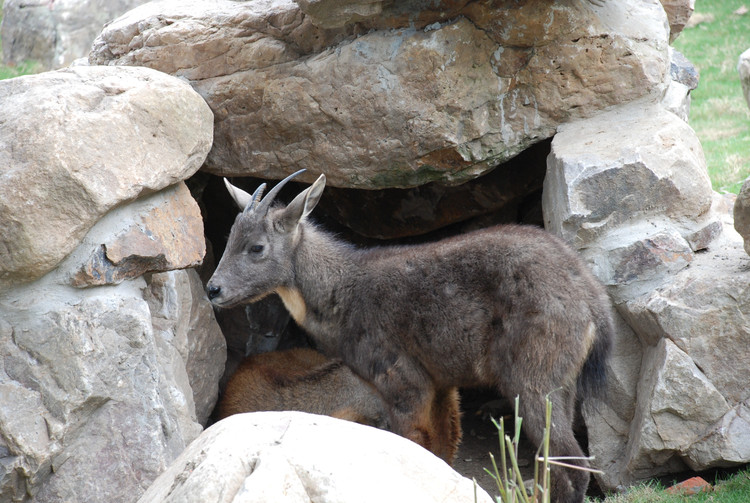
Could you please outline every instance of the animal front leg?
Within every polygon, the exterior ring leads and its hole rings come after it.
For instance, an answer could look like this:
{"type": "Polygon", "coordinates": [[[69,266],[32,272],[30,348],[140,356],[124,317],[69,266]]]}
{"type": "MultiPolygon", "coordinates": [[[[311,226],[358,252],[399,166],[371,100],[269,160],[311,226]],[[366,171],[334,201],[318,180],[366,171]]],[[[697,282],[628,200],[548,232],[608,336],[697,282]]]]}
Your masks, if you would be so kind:
{"type": "Polygon", "coordinates": [[[436,426],[433,420],[432,409],[434,392],[426,389],[424,393],[410,393],[397,399],[391,408],[390,415],[393,432],[411,440],[439,456],[442,454],[437,436],[436,426]]]}
{"type": "Polygon", "coordinates": [[[436,391],[434,386],[425,373],[414,366],[407,365],[403,360],[399,360],[395,365],[382,374],[375,376],[373,383],[380,393],[388,407],[391,431],[399,435],[409,439],[445,459],[446,453],[441,447],[441,443],[438,438],[438,430],[433,412],[436,391]]]}
{"type": "Polygon", "coordinates": [[[436,436],[432,451],[452,466],[462,435],[459,391],[456,387],[437,389],[431,404],[431,420],[436,436]]]}

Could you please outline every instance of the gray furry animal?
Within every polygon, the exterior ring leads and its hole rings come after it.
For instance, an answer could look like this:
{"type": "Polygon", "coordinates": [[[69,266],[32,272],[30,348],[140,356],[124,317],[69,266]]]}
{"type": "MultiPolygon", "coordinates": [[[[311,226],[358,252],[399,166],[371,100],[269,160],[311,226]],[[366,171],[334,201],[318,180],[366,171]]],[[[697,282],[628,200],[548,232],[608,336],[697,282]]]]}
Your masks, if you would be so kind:
{"type": "MultiPolygon", "coordinates": [[[[286,206],[272,204],[281,187],[301,171],[286,178],[261,199],[265,184],[251,195],[227,183],[231,195],[244,210],[235,219],[223,257],[206,288],[212,304],[222,309],[257,300],[276,292],[299,325],[304,328],[325,354],[338,358],[377,389],[386,404],[391,430],[430,449],[441,444],[431,423],[433,399],[453,387],[492,386],[504,397],[519,396],[525,434],[535,443],[541,443],[545,424],[545,395],[550,394],[553,410],[550,452],[556,456],[584,456],[572,430],[576,401],[603,383],[613,329],[610,302],[604,289],[565,242],[538,228],[511,225],[494,227],[428,244],[358,249],[321,230],[307,218],[319,201],[326,183],[324,174],[286,206]]],[[[590,480],[588,472],[555,467],[552,472],[552,501],[581,503],[590,480]]],[[[586,461],[570,461],[585,466],[586,461]]]]}

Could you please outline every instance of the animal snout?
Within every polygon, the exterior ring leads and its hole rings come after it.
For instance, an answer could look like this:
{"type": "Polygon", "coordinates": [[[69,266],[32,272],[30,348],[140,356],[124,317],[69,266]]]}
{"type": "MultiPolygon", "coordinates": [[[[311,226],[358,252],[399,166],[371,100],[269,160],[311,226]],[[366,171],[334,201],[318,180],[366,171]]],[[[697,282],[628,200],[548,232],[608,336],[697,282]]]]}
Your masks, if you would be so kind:
{"type": "Polygon", "coordinates": [[[213,285],[208,285],[206,289],[207,295],[210,301],[218,297],[221,293],[221,287],[213,285]]]}

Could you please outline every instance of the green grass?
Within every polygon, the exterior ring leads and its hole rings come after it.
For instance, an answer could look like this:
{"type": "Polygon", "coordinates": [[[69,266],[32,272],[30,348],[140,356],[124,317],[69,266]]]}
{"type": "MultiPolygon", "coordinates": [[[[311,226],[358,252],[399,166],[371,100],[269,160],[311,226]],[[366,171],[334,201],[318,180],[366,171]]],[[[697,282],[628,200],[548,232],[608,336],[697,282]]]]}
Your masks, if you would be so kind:
{"type": "MultiPolygon", "coordinates": [[[[602,503],[682,503],[686,502],[695,503],[743,503],[750,502],[750,468],[747,468],[724,480],[713,481],[713,491],[691,495],[674,495],[666,493],[664,486],[656,482],[650,482],[636,486],[622,494],[608,496],[602,503]]],[[[596,500],[587,500],[591,502],[596,500]]]]}
{"type": "Polygon", "coordinates": [[[689,122],[698,135],[705,153],[709,173],[714,189],[720,192],[738,192],[744,179],[750,175],[750,110],[744,99],[738,73],[736,68],[739,55],[750,47],[750,14],[738,15],[732,13],[743,6],[750,7],[748,0],[697,0],[692,20],[705,19],[694,27],[686,28],[674,42],[674,47],[685,55],[700,71],[700,84],[693,92],[689,122]]]}

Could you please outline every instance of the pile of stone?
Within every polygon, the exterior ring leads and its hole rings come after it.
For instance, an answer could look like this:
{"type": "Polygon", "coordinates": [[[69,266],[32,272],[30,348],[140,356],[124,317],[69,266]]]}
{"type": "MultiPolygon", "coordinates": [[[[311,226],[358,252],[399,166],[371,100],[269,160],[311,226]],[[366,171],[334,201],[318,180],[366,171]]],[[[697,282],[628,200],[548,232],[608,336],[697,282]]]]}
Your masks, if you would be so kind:
{"type": "MultiPolygon", "coordinates": [[[[266,449],[288,430],[302,440],[313,428],[321,443],[330,440],[326,420],[300,415],[237,418],[209,429],[180,457],[208,422],[224,369],[226,344],[196,272],[206,253],[204,221],[208,200],[183,182],[216,175],[273,179],[305,167],[308,182],[323,171],[340,195],[322,205],[339,224],[370,239],[415,236],[504,211],[505,205],[541,192],[538,220],[577,248],[607,287],[619,314],[608,389],[585,413],[590,448],[604,474],[597,477],[602,488],[613,489],[657,474],[750,462],[750,356],[749,352],[750,260],[733,225],[731,201],[712,191],[699,141],[687,122],[689,92],[698,82],[688,63],[668,47],[690,16],[690,2],[645,0],[504,2],[413,2],[304,0],[165,0],[140,5],[103,27],[85,65],[0,82],[0,166],[0,415],[0,501],[135,501],[165,469],[152,494],[187,491],[200,467],[232,475],[237,491],[253,489],[260,479],[282,481],[302,495],[316,491],[303,474],[340,470],[303,456],[323,444],[300,442],[300,448],[266,449]],[[239,466],[230,444],[239,437],[236,453],[259,452],[275,470],[256,464],[239,466]],[[242,430],[249,428],[269,438],[245,445],[242,430]],[[382,211],[365,221],[357,207],[382,211]]],[[[742,234],[750,216],[741,193],[733,215],[742,234]]],[[[433,465],[400,443],[392,448],[427,470],[433,465]]],[[[11,0],[4,3],[3,46],[14,14],[11,0]]],[[[36,13],[64,6],[64,2],[38,2],[36,13]]],[[[464,480],[449,478],[462,491],[468,490],[464,480]]]]}

